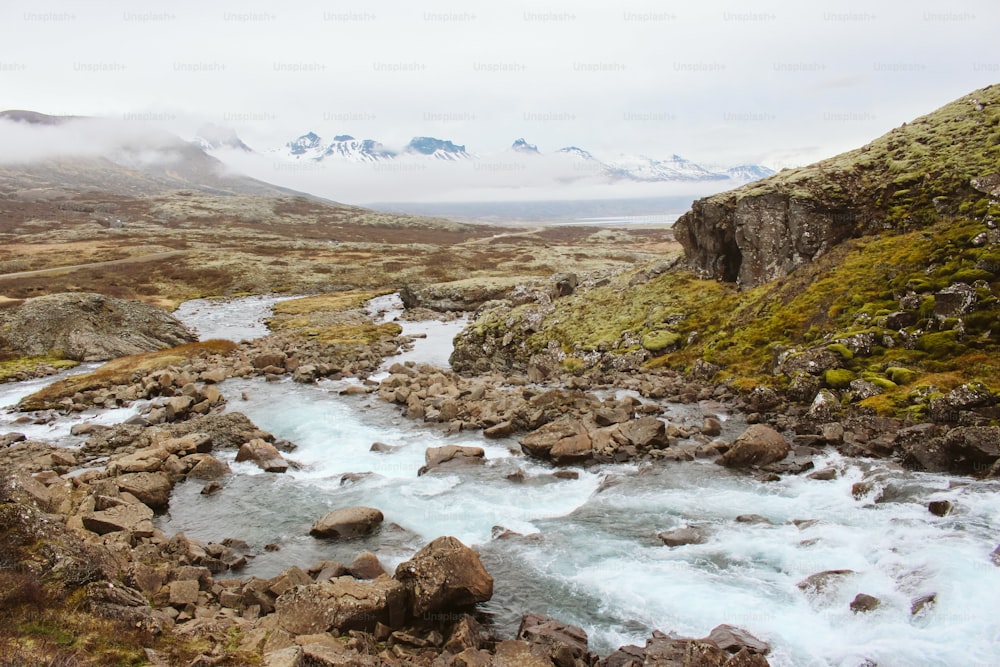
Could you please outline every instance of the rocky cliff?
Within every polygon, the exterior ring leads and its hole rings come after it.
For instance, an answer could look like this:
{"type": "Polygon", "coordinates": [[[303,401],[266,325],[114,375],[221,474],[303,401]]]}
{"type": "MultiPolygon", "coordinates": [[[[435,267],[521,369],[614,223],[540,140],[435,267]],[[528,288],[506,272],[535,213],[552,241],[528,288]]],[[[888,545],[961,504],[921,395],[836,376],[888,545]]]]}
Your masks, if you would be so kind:
{"type": "Polygon", "coordinates": [[[949,216],[983,213],[988,206],[988,193],[974,184],[996,174],[1000,157],[1000,84],[976,91],[893,131],[858,149],[799,169],[788,170],[741,188],[698,200],[675,225],[676,238],[683,245],[690,267],[706,277],[737,283],[743,288],[754,287],[784,276],[819,257],[844,240],[887,230],[904,231],[927,226],[949,216]]]}
{"type": "Polygon", "coordinates": [[[196,336],[170,314],[159,308],[138,302],[117,299],[94,293],[63,293],[29,299],[0,321],[0,346],[24,356],[55,356],[78,361],[100,361],[133,354],[172,347],[197,340],[196,336]]]}

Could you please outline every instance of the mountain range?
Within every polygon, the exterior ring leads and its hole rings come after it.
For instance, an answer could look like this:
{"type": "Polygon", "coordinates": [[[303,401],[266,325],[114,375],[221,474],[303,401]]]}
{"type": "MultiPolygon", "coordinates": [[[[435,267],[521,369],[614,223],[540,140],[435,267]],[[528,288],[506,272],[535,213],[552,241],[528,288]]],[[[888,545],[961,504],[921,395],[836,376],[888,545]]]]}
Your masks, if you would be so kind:
{"type": "MultiPolygon", "coordinates": [[[[276,148],[265,151],[267,155],[286,161],[311,160],[317,162],[332,161],[364,164],[420,160],[466,162],[486,171],[497,171],[551,167],[564,173],[563,181],[591,177],[610,182],[630,181],[643,183],[720,181],[738,185],[770,176],[775,172],[764,165],[748,164],[726,167],[701,165],[675,154],[663,160],[643,155],[620,154],[616,156],[601,158],[577,146],[568,146],[547,154],[522,138],[515,140],[508,149],[494,154],[476,154],[449,140],[425,136],[415,137],[401,149],[395,150],[374,139],[358,139],[351,135],[337,135],[327,140],[316,133],[310,131],[276,148]],[[511,162],[512,158],[523,162],[511,162]]],[[[248,151],[248,147],[232,131],[222,132],[215,126],[209,126],[193,140],[206,151],[233,150],[248,151]]]]}

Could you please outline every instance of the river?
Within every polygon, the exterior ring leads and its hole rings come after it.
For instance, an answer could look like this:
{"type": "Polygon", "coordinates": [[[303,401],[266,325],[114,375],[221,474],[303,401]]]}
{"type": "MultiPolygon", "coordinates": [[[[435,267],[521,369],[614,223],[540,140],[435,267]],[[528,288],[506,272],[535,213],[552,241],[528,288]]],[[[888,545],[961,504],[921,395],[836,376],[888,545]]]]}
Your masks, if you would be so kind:
{"type": "MultiPolygon", "coordinates": [[[[235,378],[220,385],[232,410],[241,411],[262,428],[299,446],[286,456],[298,466],[284,475],[268,474],[225,453],[235,473],[216,496],[201,496],[201,482],[180,483],[159,527],[210,542],[233,536],[250,542],[258,550],[244,574],[268,577],[291,565],[307,566],[321,559],[349,561],[362,550],[374,551],[389,571],[431,539],[449,534],[476,548],[496,582],[493,600],[481,606],[500,631],[512,634],[522,613],[541,612],[586,629],[593,649],[604,655],[625,643],[642,644],[653,629],[698,637],[722,622],[739,625],[772,644],[772,666],[857,666],[866,658],[882,666],[1000,665],[1000,570],[989,559],[999,540],[1000,484],[952,476],[909,472],[890,462],[843,458],[834,452],[816,457],[815,468],[835,466],[841,474],[828,482],[793,476],[766,483],[703,461],[657,465],[603,465],[580,470],[578,479],[556,479],[553,467],[525,458],[514,440],[486,440],[478,433],[447,434],[441,428],[402,418],[398,408],[369,395],[341,396],[342,383],[324,381],[313,385],[235,378]],[[345,543],[317,540],[307,535],[312,522],[331,508],[371,505],[386,514],[382,530],[369,538],[345,543]],[[444,444],[484,447],[488,463],[418,475],[426,447],[444,444]],[[796,585],[811,574],[832,569],[855,571],[822,595],[808,595],[796,585]],[[691,525],[708,531],[705,543],[669,548],[656,539],[659,531],[691,525]],[[848,606],[859,592],[882,600],[876,611],[856,614],[848,606]],[[928,513],[930,500],[950,500],[956,509],[944,518],[928,513]],[[910,613],[913,599],[935,593],[937,603],[915,616],[910,613]],[[853,483],[872,481],[875,491],[859,499],[852,495],[853,483]],[[375,441],[397,447],[387,454],[369,451],[375,441]],[[764,518],[755,524],[736,520],[751,513],[764,518]],[[501,528],[516,533],[496,540],[501,528]],[[521,470],[523,482],[508,478],[521,470]]],[[[261,315],[239,301],[201,302],[178,312],[189,325],[218,337],[249,338],[245,324],[261,315]]],[[[402,323],[406,333],[427,333],[407,356],[445,366],[451,338],[465,323],[402,323]]],[[[701,419],[697,406],[664,406],[670,419],[701,419]]],[[[390,299],[373,307],[391,318],[397,305],[390,299]]],[[[729,438],[743,426],[738,415],[725,422],[729,438]]]]}

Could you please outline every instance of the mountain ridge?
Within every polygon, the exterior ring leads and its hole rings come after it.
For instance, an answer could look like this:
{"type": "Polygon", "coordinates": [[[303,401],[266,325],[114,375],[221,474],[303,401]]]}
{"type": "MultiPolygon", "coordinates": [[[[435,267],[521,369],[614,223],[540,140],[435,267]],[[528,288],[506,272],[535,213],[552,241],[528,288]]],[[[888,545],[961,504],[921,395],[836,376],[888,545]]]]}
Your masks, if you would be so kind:
{"type": "Polygon", "coordinates": [[[553,160],[556,166],[569,167],[578,177],[597,176],[612,182],[628,181],[641,183],[731,181],[741,184],[771,175],[774,171],[765,166],[753,164],[736,165],[731,167],[709,168],[675,154],[665,160],[641,155],[620,155],[602,160],[590,152],[577,146],[567,146],[551,152],[543,152],[522,137],[515,140],[508,149],[498,154],[483,155],[466,151],[466,145],[457,145],[450,140],[423,136],[414,138],[400,151],[389,149],[375,139],[357,139],[351,135],[336,135],[332,141],[327,141],[314,132],[310,131],[268,152],[280,158],[292,160],[310,159],[319,162],[332,158],[345,162],[366,163],[430,157],[438,160],[484,162],[512,154],[532,160],[553,160]]]}

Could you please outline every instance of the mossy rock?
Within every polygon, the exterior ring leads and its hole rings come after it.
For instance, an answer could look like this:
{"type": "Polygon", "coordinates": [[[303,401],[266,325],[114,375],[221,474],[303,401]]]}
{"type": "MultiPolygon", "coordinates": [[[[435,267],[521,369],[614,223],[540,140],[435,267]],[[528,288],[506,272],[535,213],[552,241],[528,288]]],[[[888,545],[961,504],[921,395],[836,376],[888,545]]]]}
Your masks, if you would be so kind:
{"type": "Polygon", "coordinates": [[[836,353],[845,361],[851,361],[854,357],[854,353],[846,346],[840,343],[835,343],[827,345],[826,349],[836,353]]]}
{"type": "Polygon", "coordinates": [[[642,340],[642,347],[647,350],[653,353],[662,353],[676,348],[681,338],[679,334],[670,331],[663,330],[647,333],[642,340]]]}
{"type": "Polygon", "coordinates": [[[902,385],[909,384],[916,380],[918,376],[918,373],[905,367],[890,367],[885,370],[885,373],[890,380],[897,385],[902,385]]]}
{"type": "Polygon", "coordinates": [[[843,389],[848,387],[851,381],[855,379],[855,375],[852,371],[845,369],[829,369],[824,372],[824,381],[829,387],[837,389],[843,389]]]}
{"type": "Polygon", "coordinates": [[[22,379],[35,374],[44,374],[47,369],[64,370],[77,366],[79,362],[66,359],[60,356],[48,356],[44,357],[19,357],[0,362],[0,382],[4,382],[22,379]]]}
{"type": "Polygon", "coordinates": [[[898,385],[890,379],[882,377],[873,377],[868,380],[871,384],[885,392],[886,391],[891,391],[899,387],[898,385]]]}
{"type": "Polygon", "coordinates": [[[916,346],[917,349],[925,352],[933,359],[939,360],[958,356],[965,350],[965,346],[959,341],[959,332],[954,330],[945,331],[926,334],[917,339],[916,346]]]}

